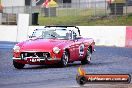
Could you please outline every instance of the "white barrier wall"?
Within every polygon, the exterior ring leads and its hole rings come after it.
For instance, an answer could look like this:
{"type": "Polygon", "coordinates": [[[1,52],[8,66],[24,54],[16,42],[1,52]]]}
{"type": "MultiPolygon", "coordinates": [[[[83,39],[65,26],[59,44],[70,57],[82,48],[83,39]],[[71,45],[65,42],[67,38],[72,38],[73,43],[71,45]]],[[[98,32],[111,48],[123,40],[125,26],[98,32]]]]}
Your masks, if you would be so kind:
{"type": "Polygon", "coordinates": [[[0,26],[2,22],[2,13],[0,13],[0,26]]]}
{"type": "Polygon", "coordinates": [[[81,31],[81,35],[84,37],[90,37],[94,39],[96,43],[96,45],[112,46],[124,47],[125,45],[126,28],[125,26],[90,26],[84,27],[86,26],[81,26],[79,27],[81,31]]]}
{"type": "Polygon", "coordinates": [[[20,42],[26,40],[28,38],[28,34],[29,22],[29,14],[20,14],[18,15],[18,19],[17,32],[17,42],[20,42]]]}
{"type": "Polygon", "coordinates": [[[16,37],[17,33],[17,26],[13,26],[3,25],[5,26],[0,25],[0,41],[11,41],[16,42],[16,38],[18,37],[16,37]]]}
{"type": "MultiPolygon", "coordinates": [[[[85,37],[89,38],[89,37],[94,39],[96,43],[96,45],[112,46],[125,47],[125,42],[126,30],[126,26],[77,26],[80,28],[81,34],[84,38],[85,37]]],[[[29,35],[31,35],[32,31],[38,28],[39,29],[44,28],[44,26],[35,27],[31,26],[30,28],[29,26],[29,35]]]]}
{"type": "MultiPolygon", "coordinates": [[[[96,45],[112,46],[123,47],[125,47],[125,43],[126,31],[126,26],[79,26],[79,27],[81,31],[81,35],[84,37],[89,37],[94,39],[96,43],[96,45]]],[[[17,37],[16,39],[17,33],[17,26],[0,26],[0,41],[16,41],[17,37]]],[[[44,26],[30,26],[28,29],[28,35],[31,35],[33,31],[33,30],[38,29],[44,28],[44,26]]],[[[21,36],[21,38],[17,41],[22,41],[23,38],[25,38],[25,35],[27,37],[26,33],[24,36],[23,33],[25,33],[25,32],[21,30],[21,32],[19,32],[19,36],[21,36]]]]}

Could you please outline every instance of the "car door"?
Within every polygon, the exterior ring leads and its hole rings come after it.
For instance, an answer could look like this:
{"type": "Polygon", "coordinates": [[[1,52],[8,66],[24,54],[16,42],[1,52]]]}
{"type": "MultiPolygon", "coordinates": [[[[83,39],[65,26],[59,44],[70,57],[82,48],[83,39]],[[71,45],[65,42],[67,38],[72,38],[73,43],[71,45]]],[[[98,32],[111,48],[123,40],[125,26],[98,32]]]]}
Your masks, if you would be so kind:
{"type": "Polygon", "coordinates": [[[75,46],[75,50],[76,54],[75,52],[76,56],[75,54],[75,60],[79,60],[79,59],[83,58],[85,53],[84,54],[85,49],[85,45],[83,41],[85,41],[81,38],[77,37],[75,32],[73,30],[73,38],[75,46]]]}
{"type": "Polygon", "coordinates": [[[76,56],[76,43],[73,39],[73,34],[72,33],[74,32],[70,31],[69,32],[67,35],[69,40],[68,39],[68,44],[70,45],[68,45],[70,52],[70,59],[68,60],[72,61],[75,61],[77,57],[76,56]]]}
{"type": "Polygon", "coordinates": [[[79,47],[81,43],[80,41],[76,40],[74,40],[75,48],[75,53],[76,51],[75,56],[76,56],[75,59],[76,60],[80,59],[79,58],[79,47]]]}
{"type": "Polygon", "coordinates": [[[76,60],[77,60],[81,59],[84,55],[84,52],[85,46],[82,39],[78,39],[75,41],[76,51],[76,60]]]}
{"type": "MultiPolygon", "coordinates": [[[[74,59],[75,60],[77,61],[80,57],[80,46],[82,43],[83,42],[79,39],[77,39],[76,34],[73,30],[72,33],[73,38],[72,36],[72,38],[74,42],[75,51],[74,56],[75,56],[74,59]]],[[[84,48],[83,46],[82,48],[84,48]]]]}
{"type": "Polygon", "coordinates": [[[71,42],[70,45],[70,61],[75,61],[77,57],[76,56],[76,45],[74,41],[73,40],[69,41],[71,42]]]}
{"type": "Polygon", "coordinates": [[[76,37],[76,33],[73,31],[71,31],[71,36],[70,34],[71,38],[71,42],[72,42],[70,46],[70,56],[71,54],[70,58],[71,57],[70,61],[77,61],[83,56],[84,52],[84,47],[83,40],[81,39],[77,39],[76,37]]]}

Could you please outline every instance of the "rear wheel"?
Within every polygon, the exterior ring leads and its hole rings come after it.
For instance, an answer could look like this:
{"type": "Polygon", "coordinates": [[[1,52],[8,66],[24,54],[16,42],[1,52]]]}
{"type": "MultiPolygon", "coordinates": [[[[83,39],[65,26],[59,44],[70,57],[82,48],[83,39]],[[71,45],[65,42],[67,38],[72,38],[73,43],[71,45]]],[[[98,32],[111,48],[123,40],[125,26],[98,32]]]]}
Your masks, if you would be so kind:
{"type": "Polygon", "coordinates": [[[13,64],[15,68],[20,69],[24,69],[22,68],[26,65],[25,64],[19,63],[13,60],[13,64]]]}
{"type": "Polygon", "coordinates": [[[66,67],[68,65],[69,57],[68,53],[66,52],[64,52],[62,58],[61,59],[60,66],[62,67],[66,67]]]}
{"type": "Polygon", "coordinates": [[[88,48],[86,54],[85,58],[80,62],[83,64],[89,64],[91,60],[91,53],[92,55],[91,50],[92,49],[88,48]]]}

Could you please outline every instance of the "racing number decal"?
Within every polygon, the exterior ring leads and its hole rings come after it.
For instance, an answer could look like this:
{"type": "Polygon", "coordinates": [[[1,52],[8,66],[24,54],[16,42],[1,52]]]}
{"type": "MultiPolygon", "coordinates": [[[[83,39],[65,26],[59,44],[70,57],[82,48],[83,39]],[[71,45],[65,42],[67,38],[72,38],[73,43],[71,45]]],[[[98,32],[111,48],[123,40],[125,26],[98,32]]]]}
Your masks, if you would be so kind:
{"type": "Polygon", "coordinates": [[[81,44],[79,47],[79,56],[83,56],[84,54],[84,44],[81,44]]]}

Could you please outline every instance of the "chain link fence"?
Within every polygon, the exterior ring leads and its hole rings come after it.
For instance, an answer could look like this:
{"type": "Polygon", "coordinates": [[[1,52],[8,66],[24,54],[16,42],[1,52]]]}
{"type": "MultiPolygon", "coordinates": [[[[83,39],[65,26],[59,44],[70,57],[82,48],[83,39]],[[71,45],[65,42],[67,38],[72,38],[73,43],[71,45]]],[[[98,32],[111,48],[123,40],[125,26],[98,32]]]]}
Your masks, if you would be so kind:
{"type": "MultiPolygon", "coordinates": [[[[96,16],[103,16],[116,15],[114,16],[123,15],[127,15],[132,13],[132,6],[128,3],[123,3],[125,4],[120,3],[116,3],[110,4],[107,3],[106,0],[104,1],[90,1],[86,3],[87,2],[75,3],[64,3],[66,4],[60,3],[59,2],[58,7],[50,8],[44,8],[40,6],[28,6],[20,7],[22,6],[12,7],[6,7],[3,9],[2,18],[2,24],[17,24],[17,18],[19,13],[26,13],[30,14],[30,21],[31,19],[30,23],[32,26],[32,22],[31,22],[33,19],[33,13],[38,13],[38,19],[44,18],[48,18],[49,19],[53,17],[55,18],[60,17],[81,17],[85,16],[89,17],[96,16]]],[[[82,21],[81,19],[80,21],[82,21]]]]}

